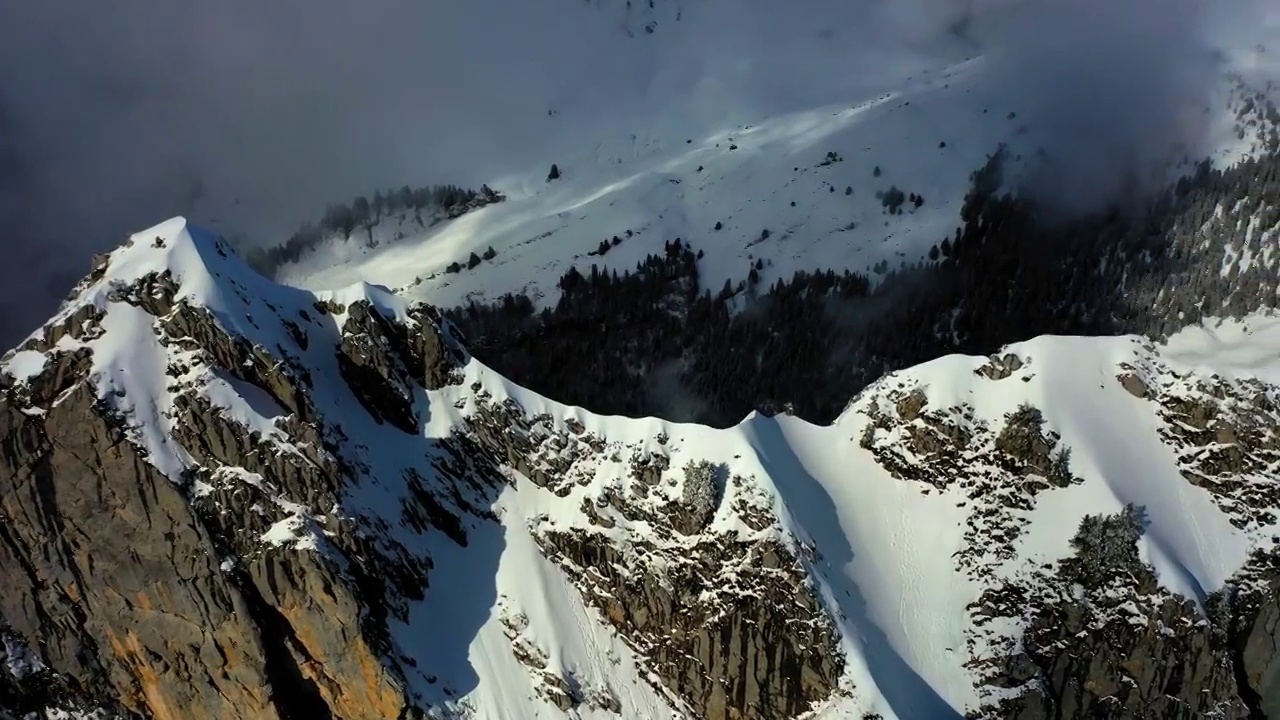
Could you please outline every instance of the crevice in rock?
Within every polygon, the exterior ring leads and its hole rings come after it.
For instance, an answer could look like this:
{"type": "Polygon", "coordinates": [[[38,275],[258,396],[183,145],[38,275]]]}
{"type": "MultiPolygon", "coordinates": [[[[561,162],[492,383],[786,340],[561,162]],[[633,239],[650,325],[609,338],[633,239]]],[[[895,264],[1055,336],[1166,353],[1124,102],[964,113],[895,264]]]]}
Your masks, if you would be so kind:
{"type": "Polygon", "coordinates": [[[349,353],[339,352],[337,358],[340,375],[350,388],[355,398],[370,416],[379,424],[386,423],[408,434],[416,434],[418,421],[410,398],[396,391],[391,385],[390,372],[383,373],[374,368],[351,359],[361,354],[354,350],[349,353]]]}
{"type": "Polygon", "coordinates": [[[1234,588],[1229,590],[1230,616],[1230,640],[1228,644],[1228,656],[1237,687],[1237,694],[1248,711],[1249,720],[1267,720],[1267,715],[1262,709],[1262,699],[1258,691],[1251,684],[1246,667],[1244,653],[1247,636],[1243,629],[1247,627],[1242,614],[1238,589],[1234,588]]]}
{"type": "Polygon", "coordinates": [[[301,649],[301,645],[294,636],[292,627],[281,613],[267,602],[252,581],[242,572],[236,571],[231,581],[242,595],[250,612],[251,620],[257,629],[263,646],[266,676],[271,687],[270,700],[282,720],[332,720],[333,716],[316,683],[305,676],[290,651],[290,646],[301,649]]]}

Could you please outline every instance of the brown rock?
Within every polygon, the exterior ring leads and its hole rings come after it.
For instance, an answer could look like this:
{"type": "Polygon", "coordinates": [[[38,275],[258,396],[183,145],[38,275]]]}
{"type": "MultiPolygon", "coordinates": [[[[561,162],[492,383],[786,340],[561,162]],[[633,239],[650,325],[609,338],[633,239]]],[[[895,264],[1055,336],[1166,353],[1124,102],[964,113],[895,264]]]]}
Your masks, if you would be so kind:
{"type": "Polygon", "coordinates": [[[271,702],[260,637],[243,598],[219,569],[214,540],[193,513],[178,487],[154,469],[98,411],[92,390],[81,384],[41,419],[24,415],[7,400],[0,400],[0,585],[0,612],[31,647],[40,647],[45,662],[57,672],[76,678],[87,694],[130,711],[158,718],[277,718],[278,708],[271,702]]]}

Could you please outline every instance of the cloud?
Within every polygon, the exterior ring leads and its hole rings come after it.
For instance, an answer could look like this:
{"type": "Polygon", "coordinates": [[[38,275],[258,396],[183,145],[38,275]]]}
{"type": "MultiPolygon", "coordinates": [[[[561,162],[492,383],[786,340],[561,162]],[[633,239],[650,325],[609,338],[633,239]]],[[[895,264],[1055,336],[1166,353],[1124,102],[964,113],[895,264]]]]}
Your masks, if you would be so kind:
{"type": "Polygon", "coordinates": [[[1209,116],[1203,111],[1220,76],[1206,30],[1211,7],[1201,0],[1045,0],[1010,5],[1007,12],[989,16],[972,28],[979,42],[990,48],[993,72],[987,77],[993,88],[1009,98],[1008,106],[1028,135],[1018,143],[1031,153],[1023,188],[1060,210],[1077,211],[1092,209],[1162,184],[1171,163],[1186,154],[1198,158],[1208,151],[1209,116]]]}
{"type": "Polygon", "coordinates": [[[376,0],[363,3],[233,0],[220,2],[123,0],[106,4],[83,0],[0,4],[0,212],[10,262],[0,269],[0,310],[14,322],[30,328],[44,318],[72,280],[87,270],[89,252],[113,247],[128,233],[181,212],[222,229],[274,237],[319,211],[323,203],[392,184],[446,182],[477,184],[501,169],[542,161],[548,102],[572,98],[575,82],[587,80],[616,39],[599,13],[547,12],[549,4],[475,0],[464,3],[376,0]]]}
{"type": "MultiPolygon", "coordinates": [[[[292,0],[61,1],[0,3],[0,213],[8,262],[0,266],[0,313],[19,333],[38,324],[88,264],[88,255],[119,244],[125,234],[181,212],[223,231],[276,240],[325,205],[382,186],[444,182],[475,185],[582,153],[625,118],[649,134],[710,132],[759,115],[866,96],[947,55],[1000,51],[1012,57],[998,91],[1019,98],[1028,121],[1042,122],[1069,169],[1053,176],[1074,193],[1089,186],[1090,172],[1182,132],[1165,114],[1204,88],[1193,62],[1197,19],[1192,0],[686,0],[552,0],[371,0],[359,3],[292,0]]],[[[0,345],[12,345],[15,331],[0,329],[0,345]]]]}

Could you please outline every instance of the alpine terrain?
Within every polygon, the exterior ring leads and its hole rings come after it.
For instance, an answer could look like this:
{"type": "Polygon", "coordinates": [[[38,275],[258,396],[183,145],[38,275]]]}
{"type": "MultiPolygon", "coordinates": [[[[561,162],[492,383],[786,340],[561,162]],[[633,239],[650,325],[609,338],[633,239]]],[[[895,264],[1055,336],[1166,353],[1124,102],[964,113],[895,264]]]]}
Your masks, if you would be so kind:
{"type": "Polygon", "coordinates": [[[126,246],[100,259],[56,318],[4,360],[3,425],[4,704],[12,714],[78,710],[92,717],[635,717],[764,718],[819,717],[1274,717],[1280,710],[1276,647],[1280,607],[1276,549],[1280,439],[1280,322],[1261,315],[1186,330],[1159,345],[1136,337],[1041,337],[987,357],[950,356],[885,377],[862,392],[830,426],[754,413],[730,429],[589,414],[517,387],[469,355],[462,334],[431,305],[407,303],[377,285],[324,293],[285,288],[254,274],[223,243],[178,218],[132,237],[126,246]]]}
{"type": "MultiPolygon", "coordinates": [[[[567,93],[526,129],[563,140],[545,160],[474,184],[387,188],[329,208],[281,243],[249,246],[175,216],[97,257],[53,318],[0,359],[0,719],[505,720],[873,720],[1165,718],[1280,719],[1280,122],[1278,15],[1217,29],[1208,98],[1176,109],[1201,144],[1143,148],[1122,173],[1079,176],[1078,148],[1054,146],[1055,123],[1032,90],[1005,83],[1017,55],[985,54],[981,30],[1015,4],[972,2],[940,46],[848,47],[826,29],[779,17],[778,51],[794,69],[844,51],[868,66],[862,75],[831,71],[823,93],[785,73],[769,77],[770,101],[711,108],[730,93],[710,82],[667,97],[686,66],[659,66],[648,100],[587,123],[582,98],[567,93]]],[[[732,21],[723,3],[592,0],[547,12],[601,30],[609,69],[693,56],[689,43],[732,21]]]]}
{"type": "MultiPolygon", "coordinates": [[[[798,4],[604,0],[566,4],[522,19],[559,50],[513,60],[511,66],[550,64],[575,84],[543,99],[545,110],[517,121],[542,161],[515,160],[466,187],[386,187],[329,208],[277,246],[241,245],[252,267],[286,284],[331,292],[365,281],[437,306],[466,333],[476,357],[526,388],[597,412],[673,419],[729,427],[753,410],[792,408],[805,419],[830,424],[854,394],[885,373],[951,353],[990,354],[1006,343],[1048,333],[1165,335],[1206,315],[1228,315],[1260,302],[1263,267],[1231,249],[1271,227],[1257,205],[1273,189],[1280,138],[1280,13],[1264,3],[1258,13],[1215,0],[1116,1],[994,0],[866,5],[797,0],[798,4]],[[1143,50],[1187,3],[1213,8],[1187,48],[1143,50]],[[1207,244],[1192,236],[1220,207],[1230,217],[1207,244]],[[958,7],[954,22],[920,42],[926,18],[958,7]],[[638,100],[617,87],[636,76],[647,90],[638,100]],[[593,58],[563,69],[559,53],[593,58]],[[1056,6],[1046,19],[1023,18],[1056,6]],[[724,358],[725,347],[752,349],[724,358]],[[1110,32],[1079,29],[1115,23],[1110,32]]],[[[512,52],[476,36],[497,58],[512,52]]]]}

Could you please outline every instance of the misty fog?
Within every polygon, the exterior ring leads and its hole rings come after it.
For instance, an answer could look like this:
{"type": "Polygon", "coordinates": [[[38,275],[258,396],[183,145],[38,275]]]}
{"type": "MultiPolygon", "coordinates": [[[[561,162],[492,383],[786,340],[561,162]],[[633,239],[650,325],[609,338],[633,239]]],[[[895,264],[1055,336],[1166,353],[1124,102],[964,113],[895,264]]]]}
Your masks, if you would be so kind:
{"type": "MultiPolygon", "coordinates": [[[[326,203],[392,185],[440,183],[475,185],[548,165],[563,151],[606,134],[639,131],[693,136],[771,113],[864,96],[932,63],[983,54],[992,60],[991,82],[1015,99],[1054,164],[1039,179],[1040,192],[1084,206],[1115,190],[1126,173],[1154,161],[1173,143],[1195,150],[1205,130],[1197,112],[1215,80],[1209,15],[1224,4],[1195,0],[797,0],[782,4],[760,0],[654,1],[658,32],[627,36],[625,0],[471,0],[461,3],[379,0],[356,3],[232,0],[217,3],[55,0],[0,5],[0,222],[8,259],[0,267],[0,339],[7,348],[39,323],[89,265],[89,255],[119,244],[127,234],[179,213],[227,234],[276,243],[298,222],[317,215],[326,203]]],[[[1251,3],[1232,3],[1232,22],[1246,22],[1251,3]]]]}

